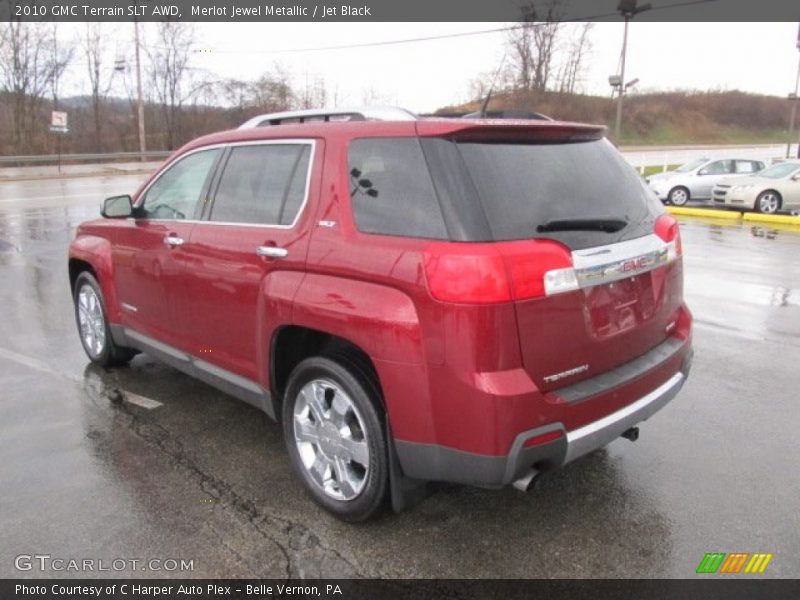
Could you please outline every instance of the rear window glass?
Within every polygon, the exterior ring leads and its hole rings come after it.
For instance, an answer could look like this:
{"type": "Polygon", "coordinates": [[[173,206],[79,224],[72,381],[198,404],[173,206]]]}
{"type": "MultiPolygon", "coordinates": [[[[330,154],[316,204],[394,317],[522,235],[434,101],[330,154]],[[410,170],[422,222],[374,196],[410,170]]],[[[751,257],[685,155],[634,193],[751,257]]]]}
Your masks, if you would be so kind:
{"type": "Polygon", "coordinates": [[[522,143],[454,142],[441,139],[432,139],[424,141],[438,157],[456,151],[460,156],[475,193],[489,230],[483,233],[475,229],[469,233],[470,239],[513,240],[536,238],[556,239],[574,250],[602,245],[643,236],[652,233],[655,218],[663,212],[659,202],[647,189],[643,181],[607,140],[560,143],[522,143]],[[616,231],[537,231],[549,222],[572,219],[611,219],[624,221],[624,226],[616,231]]]}
{"type": "Polygon", "coordinates": [[[348,156],[348,168],[354,217],[357,228],[362,232],[391,235],[437,239],[447,239],[447,230],[418,138],[369,138],[354,141],[350,146],[348,156]]]}

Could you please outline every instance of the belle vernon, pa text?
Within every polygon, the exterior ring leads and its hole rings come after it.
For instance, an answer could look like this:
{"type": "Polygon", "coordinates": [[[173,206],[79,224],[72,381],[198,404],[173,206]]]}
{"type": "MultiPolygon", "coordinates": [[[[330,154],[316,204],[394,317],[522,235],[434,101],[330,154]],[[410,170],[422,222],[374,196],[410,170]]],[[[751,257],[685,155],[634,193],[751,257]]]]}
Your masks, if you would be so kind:
{"type": "Polygon", "coordinates": [[[222,596],[231,595],[233,591],[240,594],[244,592],[247,596],[254,595],[258,597],[294,595],[308,597],[336,596],[344,594],[338,584],[327,584],[323,586],[311,585],[269,585],[265,584],[249,585],[238,587],[217,584],[199,585],[171,585],[163,586],[123,583],[124,584],[94,585],[75,585],[53,584],[53,586],[17,584],[15,588],[15,596],[44,595],[49,592],[54,595],[79,596],[94,596],[99,598],[102,594],[113,595],[117,593],[117,587],[122,595],[162,597],[203,595],[208,596],[222,596]]]}

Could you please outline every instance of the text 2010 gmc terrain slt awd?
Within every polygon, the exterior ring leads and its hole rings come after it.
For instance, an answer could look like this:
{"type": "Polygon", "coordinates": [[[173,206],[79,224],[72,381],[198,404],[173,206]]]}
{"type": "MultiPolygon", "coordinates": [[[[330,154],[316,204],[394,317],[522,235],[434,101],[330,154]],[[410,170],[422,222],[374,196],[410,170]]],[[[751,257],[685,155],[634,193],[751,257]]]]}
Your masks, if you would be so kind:
{"type": "Polygon", "coordinates": [[[69,272],[81,341],[90,359],[103,366],[122,363],[141,350],[261,409],[281,422],[292,464],[314,500],[345,520],[368,519],[389,496],[398,510],[414,493],[418,482],[444,481],[492,487],[514,483],[525,490],[534,476],[604,446],[622,434],[634,439],[637,425],[668,403],[685,383],[691,360],[691,315],[683,301],[681,240],[677,224],[607,140],[602,127],[546,120],[426,119],[385,109],[382,121],[351,113],[346,119],[267,116],[238,129],[202,137],[179,149],[134,195],[106,199],[102,219],[81,224],[69,251],[69,272]]]}

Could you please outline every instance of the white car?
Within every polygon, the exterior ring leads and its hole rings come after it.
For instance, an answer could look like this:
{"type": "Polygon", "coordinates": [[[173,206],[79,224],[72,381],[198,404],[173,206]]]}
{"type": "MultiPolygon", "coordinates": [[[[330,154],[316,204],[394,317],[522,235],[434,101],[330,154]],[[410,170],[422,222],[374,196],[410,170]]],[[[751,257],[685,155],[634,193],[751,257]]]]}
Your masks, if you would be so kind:
{"type": "Polygon", "coordinates": [[[772,214],[779,210],[794,211],[800,210],[800,161],[794,160],[778,163],[752,176],[723,181],[715,187],[714,194],[715,205],[721,206],[753,209],[761,213],[772,214]]]}
{"type": "Polygon", "coordinates": [[[733,175],[750,175],[763,169],[765,165],[762,161],[742,158],[700,158],[685,164],[675,170],[649,176],[645,180],[662,202],[667,202],[677,206],[685,205],[689,200],[710,200],[712,196],[712,188],[723,179],[729,178],[733,175]]]}

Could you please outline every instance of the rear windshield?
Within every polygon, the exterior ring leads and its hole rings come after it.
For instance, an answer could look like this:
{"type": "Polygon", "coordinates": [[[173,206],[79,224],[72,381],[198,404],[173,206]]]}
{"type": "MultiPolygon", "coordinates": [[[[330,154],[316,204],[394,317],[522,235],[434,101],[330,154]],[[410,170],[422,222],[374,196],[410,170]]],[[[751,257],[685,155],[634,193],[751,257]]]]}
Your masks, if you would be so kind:
{"type": "Polygon", "coordinates": [[[391,210],[386,219],[375,219],[383,191],[375,198],[363,197],[362,189],[354,192],[356,224],[362,223],[366,205],[371,207],[369,232],[424,237],[444,237],[456,241],[504,241],[540,238],[555,239],[575,250],[623,241],[652,233],[655,218],[664,211],[643,181],[607,140],[549,143],[514,143],[421,138],[418,148],[399,139],[383,138],[379,140],[360,140],[350,152],[350,167],[369,172],[357,159],[363,160],[365,147],[380,145],[381,155],[393,155],[393,161],[383,161],[384,168],[399,169],[398,159],[406,164],[401,177],[391,179],[394,186],[408,186],[405,197],[392,197],[391,210]],[[413,230],[421,225],[419,206],[426,206],[426,225],[415,234],[413,230]],[[614,227],[592,227],[596,223],[613,223],[614,227]],[[391,227],[375,224],[385,222],[400,222],[391,227]],[[431,205],[438,200],[440,211],[431,205]]]}

